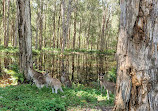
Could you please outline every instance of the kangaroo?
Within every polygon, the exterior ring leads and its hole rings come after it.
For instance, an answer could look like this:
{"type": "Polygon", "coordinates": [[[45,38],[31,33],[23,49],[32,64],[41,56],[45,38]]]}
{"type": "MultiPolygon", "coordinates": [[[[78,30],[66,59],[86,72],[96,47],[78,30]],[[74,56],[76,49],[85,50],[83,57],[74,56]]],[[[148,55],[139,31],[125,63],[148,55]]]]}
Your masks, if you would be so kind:
{"type": "Polygon", "coordinates": [[[46,82],[46,81],[43,74],[34,70],[33,67],[30,67],[30,68],[32,72],[32,74],[30,75],[33,80],[33,81],[38,88],[43,88],[46,82]]]}
{"type": "Polygon", "coordinates": [[[98,74],[98,76],[100,83],[101,87],[101,91],[102,93],[102,88],[104,88],[104,90],[108,90],[107,91],[108,101],[109,99],[109,91],[113,93],[115,92],[115,83],[111,82],[108,82],[108,81],[104,79],[104,74],[98,74]]]}
{"type": "Polygon", "coordinates": [[[59,88],[62,93],[63,91],[61,85],[62,85],[60,81],[58,79],[54,78],[53,78],[47,73],[46,75],[45,73],[46,86],[51,86],[52,90],[52,93],[54,93],[54,89],[55,89],[55,93],[57,93],[57,91],[59,88]]]}
{"type": "Polygon", "coordinates": [[[61,82],[67,87],[71,88],[72,86],[72,84],[70,80],[68,75],[64,72],[63,72],[61,76],[61,82]]]}

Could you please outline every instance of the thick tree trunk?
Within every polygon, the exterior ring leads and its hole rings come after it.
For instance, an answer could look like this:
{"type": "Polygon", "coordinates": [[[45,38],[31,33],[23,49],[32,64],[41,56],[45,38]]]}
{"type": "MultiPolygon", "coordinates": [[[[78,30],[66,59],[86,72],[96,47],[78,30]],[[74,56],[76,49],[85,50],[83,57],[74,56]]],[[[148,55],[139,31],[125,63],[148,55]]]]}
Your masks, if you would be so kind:
{"type": "Polygon", "coordinates": [[[17,3],[19,12],[18,15],[18,26],[19,42],[19,52],[20,58],[19,56],[20,62],[20,72],[23,73],[24,73],[26,79],[29,80],[30,80],[30,76],[32,75],[32,70],[31,72],[30,66],[32,62],[32,47],[31,43],[32,39],[31,24],[31,16],[30,12],[31,14],[30,5],[30,0],[17,0],[18,4],[17,3]]]}
{"type": "Polygon", "coordinates": [[[120,34],[118,39],[117,52],[118,69],[117,73],[116,94],[114,111],[158,111],[158,0],[122,0],[120,1],[121,7],[121,13],[120,30],[120,34]]]}

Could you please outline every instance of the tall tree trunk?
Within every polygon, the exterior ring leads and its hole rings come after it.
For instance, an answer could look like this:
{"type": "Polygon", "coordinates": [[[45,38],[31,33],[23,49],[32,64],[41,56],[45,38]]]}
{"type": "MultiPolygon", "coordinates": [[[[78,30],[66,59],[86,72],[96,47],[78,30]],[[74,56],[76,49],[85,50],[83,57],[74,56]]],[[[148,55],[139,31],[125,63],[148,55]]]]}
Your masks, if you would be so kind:
{"type": "Polygon", "coordinates": [[[74,59],[75,57],[74,56],[76,55],[72,55],[72,72],[71,81],[74,82],[74,77],[75,67],[75,63],[74,59]]]}
{"type": "Polygon", "coordinates": [[[24,73],[26,79],[29,80],[30,80],[31,74],[32,76],[32,70],[31,72],[30,66],[32,62],[32,47],[31,43],[32,39],[31,24],[31,16],[30,12],[31,14],[30,4],[30,0],[17,0],[18,4],[17,3],[18,7],[18,26],[19,42],[19,51],[20,70],[21,73],[24,73]]]}
{"type": "Polygon", "coordinates": [[[67,48],[70,49],[71,48],[70,44],[71,32],[71,22],[70,24],[70,28],[69,26],[68,33],[67,44],[67,48]]]}
{"type": "Polygon", "coordinates": [[[107,20],[106,21],[105,34],[104,32],[105,36],[104,34],[105,38],[105,42],[104,40],[105,44],[105,48],[107,51],[108,47],[108,41],[109,43],[108,38],[109,40],[108,35],[108,27],[110,18],[110,14],[109,14],[107,20]]]}
{"type": "MultiPolygon", "coordinates": [[[[44,49],[46,47],[47,43],[47,36],[46,38],[47,32],[47,15],[48,14],[44,13],[44,30],[43,43],[44,49]]],[[[44,8],[46,12],[47,10],[47,4],[45,0],[44,5],[45,3],[44,8]]]]}
{"type": "Polygon", "coordinates": [[[117,47],[117,58],[118,64],[116,89],[115,104],[114,111],[158,111],[158,38],[158,0],[122,0],[120,1],[121,7],[121,11],[120,32],[117,47]]]}
{"type": "Polygon", "coordinates": [[[55,20],[56,16],[56,0],[55,2],[55,6],[53,19],[53,48],[55,48],[56,35],[56,18],[55,20]]]}
{"type": "Polygon", "coordinates": [[[62,0],[61,6],[61,10],[62,22],[62,34],[63,32],[62,36],[63,40],[62,38],[62,49],[61,50],[63,54],[65,46],[66,38],[66,28],[65,15],[65,0],[62,0]]]}
{"type": "Polygon", "coordinates": [[[75,45],[76,37],[76,27],[77,15],[77,8],[74,12],[74,30],[73,43],[73,49],[75,49],[75,45]]]}
{"type": "Polygon", "coordinates": [[[101,43],[100,39],[102,30],[101,29],[101,25],[99,17],[98,20],[98,26],[100,29],[98,34],[97,43],[97,50],[101,50],[100,49],[99,47],[101,43]]]}
{"type": "Polygon", "coordinates": [[[10,7],[10,0],[8,0],[8,4],[7,17],[7,26],[6,39],[4,46],[4,47],[8,47],[9,37],[9,21],[10,11],[9,13],[10,7]]]}
{"type": "Polygon", "coordinates": [[[41,50],[43,46],[43,0],[40,0],[40,15],[39,19],[40,23],[39,22],[40,27],[39,28],[40,30],[39,37],[40,35],[39,40],[39,50],[41,50]]]}
{"type": "Polygon", "coordinates": [[[91,19],[90,17],[88,28],[88,34],[86,39],[87,41],[87,49],[89,49],[89,41],[90,33],[91,23],[91,19]]]}
{"type": "Polygon", "coordinates": [[[66,43],[67,34],[69,26],[70,17],[71,13],[71,4],[72,0],[69,0],[68,6],[67,17],[65,22],[65,0],[62,0],[61,7],[62,22],[62,39],[63,37],[62,42],[62,46],[61,53],[63,54],[66,43]]]}
{"type": "Polygon", "coordinates": [[[57,48],[59,48],[59,44],[60,34],[60,20],[61,16],[59,14],[58,23],[57,36],[57,48]]]}
{"type": "Polygon", "coordinates": [[[4,32],[4,46],[6,43],[5,44],[6,40],[6,0],[3,0],[3,26],[4,30],[3,28],[4,32]]]}
{"type": "Polygon", "coordinates": [[[83,43],[84,41],[84,49],[86,47],[87,34],[87,27],[85,27],[84,32],[84,36],[86,39],[84,39],[83,43]]]}
{"type": "Polygon", "coordinates": [[[79,40],[78,44],[79,46],[79,50],[81,46],[81,35],[82,29],[81,31],[82,23],[81,25],[82,20],[80,20],[80,25],[79,34],[79,38],[78,36],[79,40]]]}
{"type": "Polygon", "coordinates": [[[15,34],[14,35],[15,29],[15,21],[16,20],[12,19],[11,26],[11,31],[10,38],[11,36],[11,41],[12,47],[14,43],[12,42],[14,42],[14,38],[15,34]]]}
{"type": "MultiPolygon", "coordinates": [[[[18,12],[19,14],[18,10],[19,12],[18,7],[16,9],[17,13],[16,11],[16,19],[15,30],[14,28],[15,32],[14,32],[13,45],[15,47],[17,47],[17,43],[18,35],[18,12]]],[[[16,0],[16,5],[17,7],[18,5],[17,1],[16,0]]]]}
{"type": "Polygon", "coordinates": [[[70,49],[71,47],[70,43],[71,41],[70,42],[71,36],[71,20],[69,25],[68,32],[68,36],[66,42],[67,40],[66,44],[67,42],[67,48],[70,49]]]}
{"type": "Polygon", "coordinates": [[[39,30],[38,32],[39,28],[39,12],[37,7],[37,9],[36,16],[37,14],[36,23],[36,32],[35,45],[35,49],[38,49],[38,38],[39,34],[38,36],[39,30]]]}
{"type": "Polygon", "coordinates": [[[105,38],[104,40],[105,27],[106,16],[104,2],[103,4],[103,0],[102,1],[103,8],[102,6],[103,9],[101,10],[103,10],[102,21],[101,34],[101,39],[100,42],[101,40],[100,45],[100,51],[104,51],[104,46],[105,38]]]}

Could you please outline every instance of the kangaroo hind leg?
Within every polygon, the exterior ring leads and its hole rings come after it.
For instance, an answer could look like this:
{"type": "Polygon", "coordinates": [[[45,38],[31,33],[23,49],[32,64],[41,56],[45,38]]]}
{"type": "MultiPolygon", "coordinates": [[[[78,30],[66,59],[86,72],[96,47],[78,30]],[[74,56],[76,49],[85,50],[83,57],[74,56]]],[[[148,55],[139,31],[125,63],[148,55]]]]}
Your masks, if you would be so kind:
{"type": "Polygon", "coordinates": [[[60,87],[60,91],[63,92],[62,87],[60,87]]]}

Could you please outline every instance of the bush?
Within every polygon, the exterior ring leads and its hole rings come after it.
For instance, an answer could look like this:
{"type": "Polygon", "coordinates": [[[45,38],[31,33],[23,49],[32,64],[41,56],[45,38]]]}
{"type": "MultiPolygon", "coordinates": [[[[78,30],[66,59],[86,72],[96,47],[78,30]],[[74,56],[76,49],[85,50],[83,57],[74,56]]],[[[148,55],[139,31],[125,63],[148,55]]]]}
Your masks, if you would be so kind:
{"type": "Polygon", "coordinates": [[[108,72],[108,80],[116,83],[116,71],[117,71],[115,67],[113,68],[109,71],[108,72]]]}

